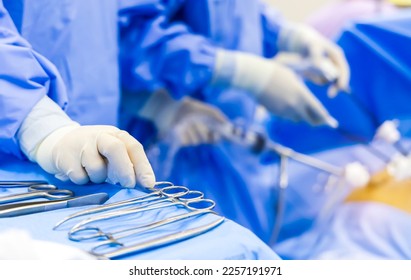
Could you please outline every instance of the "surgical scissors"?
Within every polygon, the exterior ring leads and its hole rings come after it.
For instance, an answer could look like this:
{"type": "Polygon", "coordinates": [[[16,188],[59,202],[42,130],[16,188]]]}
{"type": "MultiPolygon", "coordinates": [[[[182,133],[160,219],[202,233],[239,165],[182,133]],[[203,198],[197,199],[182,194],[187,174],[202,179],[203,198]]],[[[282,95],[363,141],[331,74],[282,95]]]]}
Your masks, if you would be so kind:
{"type": "Polygon", "coordinates": [[[19,188],[28,187],[32,185],[44,184],[48,184],[48,182],[43,180],[33,180],[29,181],[0,181],[0,188],[19,188]]]}
{"type": "Polygon", "coordinates": [[[68,216],[62,220],[57,223],[52,229],[56,229],[64,223],[74,218],[86,215],[97,213],[108,210],[131,205],[139,203],[149,202],[154,200],[158,200],[165,197],[167,198],[180,197],[183,195],[188,194],[189,190],[188,188],[181,186],[175,186],[170,182],[157,182],[153,188],[149,189],[153,191],[148,194],[125,200],[104,205],[80,211],[68,216]]]}
{"type": "Polygon", "coordinates": [[[203,193],[198,191],[190,191],[185,195],[193,197],[184,198],[183,195],[178,198],[175,197],[166,199],[160,202],[153,202],[142,206],[125,209],[107,213],[97,216],[88,218],[80,222],[73,226],[69,232],[69,237],[75,233],[83,229],[85,225],[96,222],[119,217],[127,215],[135,214],[147,211],[152,210],[174,206],[183,206],[192,211],[201,210],[205,209],[210,210],[215,207],[215,202],[212,200],[203,198],[203,193]],[[163,203],[168,201],[172,203],[163,203]],[[195,206],[197,203],[199,206],[195,206]]]}
{"type": "Polygon", "coordinates": [[[68,198],[73,197],[74,193],[69,190],[59,190],[56,186],[48,184],[33,184],[29,185],[27,193],[16,194],[4,196],[0,197],[0,204],[4,204],[9,203],[37,198],[45,198],[49,200],[59,200],[68,198]]]}

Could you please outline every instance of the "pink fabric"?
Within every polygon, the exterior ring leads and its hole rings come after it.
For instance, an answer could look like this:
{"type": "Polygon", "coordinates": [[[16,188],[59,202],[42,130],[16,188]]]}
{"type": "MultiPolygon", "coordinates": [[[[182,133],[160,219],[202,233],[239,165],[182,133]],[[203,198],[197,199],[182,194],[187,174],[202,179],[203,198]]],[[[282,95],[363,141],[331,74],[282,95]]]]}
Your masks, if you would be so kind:
{"type": "Polygon", "coordinates": [[[326,6],[316,12],[309,17],[306,22],[309,25],[313,27],[325,36],[331,39],[336,39],[346,24],[347,24],[353,20],[395,12],[398,8],[384,1],[370,0],[345,0],[338,3],[333,3],[326,6]]]}

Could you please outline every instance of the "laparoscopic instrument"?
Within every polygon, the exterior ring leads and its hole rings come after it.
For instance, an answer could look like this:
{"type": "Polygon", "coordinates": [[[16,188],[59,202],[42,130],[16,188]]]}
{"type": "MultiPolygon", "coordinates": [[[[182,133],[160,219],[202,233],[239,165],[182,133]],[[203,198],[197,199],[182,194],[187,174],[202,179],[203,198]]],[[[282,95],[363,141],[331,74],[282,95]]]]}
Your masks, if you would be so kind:
{"type": "Polygon", "coordinates": [[[0,204],[3,204],[32,199],[39,198],[44,198],[50,200],[59,200],[68,198],[73,197],[74,193],[69,190],[62,190],[56,188],[58,187],[45,183],[47,184],[34,184],[28,185],[28,192],[4,196],[0,196],[0,204]]]}
{"type": "Polygon", "coordinates": [[[42,212],[55,210],[59,209],[89,205],[99,204],[103,203],[108,199],[108,195],[105,193],[97,193],[83,196],[75,197],[52,201],[40,201],[8,204],[0,205],[0,218],[7,217],[11,217],[42,212]]]}
{"type": "Polygon", "coordinates": [[[270,242],[271,246],[275,243],[279,233],[285,205],[285,192],[288,187],[288,177],[287,170],[288,160],[291,159],[324,172],[331,174],[340,179],[353,186],[363,186],[369,181],[370,177],[369,172],[362,165],[357,162],[351,163],[343,167],[337,166],[298,152],[273,141],[263,133],[248,129],[241,125],[227,124],[217,128],[216,131],[226,140],[237,143],[246,147],[256,153],[260,153],[264,151],[271,151],[276,153],[280,157],[279,168],[278,196],[275,222],[273,231],[270,242]]]}
{"type": "Polygon", "coordinates": [[[263,133],[251,130],[239,125],[228,124],[223,126],[218,127],[217,130],[225,139],[245,146],[256,153],[260,153],[266,150],[272,151],[274,152],[284,159],[289,158],[306,165],[336,176],[339,177],[350,179],[347,173],[350,173],[350,165],[343,167],[337,166],[310,156],[298,152],[290,148],[284,146],[273,141],[263,133]]]}

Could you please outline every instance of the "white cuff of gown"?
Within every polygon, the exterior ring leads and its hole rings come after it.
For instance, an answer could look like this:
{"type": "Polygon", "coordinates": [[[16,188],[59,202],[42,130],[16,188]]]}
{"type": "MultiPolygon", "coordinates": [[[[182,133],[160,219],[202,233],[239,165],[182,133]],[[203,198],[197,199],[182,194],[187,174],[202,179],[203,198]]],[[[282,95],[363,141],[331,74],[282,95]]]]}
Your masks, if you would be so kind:
{"type": "Polygon", "coordinates": [[[33,108],[24,120],[18,131],[17,136],[22,152],[32,161],[33,161],[39,144],[50,134],[59,128],[67,126],[78,125],[78,123],[72,121],[66,113],[53,101],[48,96],[44,96],[33,108]]]}

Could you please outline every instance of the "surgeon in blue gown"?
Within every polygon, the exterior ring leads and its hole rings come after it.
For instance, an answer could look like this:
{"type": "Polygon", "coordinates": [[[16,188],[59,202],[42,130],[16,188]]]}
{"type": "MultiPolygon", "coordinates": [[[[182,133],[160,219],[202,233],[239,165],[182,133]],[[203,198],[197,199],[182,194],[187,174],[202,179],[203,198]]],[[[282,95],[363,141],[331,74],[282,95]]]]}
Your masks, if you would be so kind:
{"type": "Polygon", "coordinates": [[[262,165],[260,158],[247,149],[225,141],[216,142],[216,128],[225,121],[215,110],[189,110],[186,105],[194,98],[206,102],[212,109],[219,108],[231,122],[239,122],[247,126],[262,128],[276,116],[297,122],[303,121],[313,125],[327,125],[335,128],[337,124],[300,78],[289,68],[271,58],[280,51],[296,53],[314,60],[327,60],[339,71],[339,78],[327,93],[333,97],[341,90],[346,89],[349,78],[349,69],[341,49],[306,26],[290,23],[281,18],[279,14],[259,1],[230,1],[194,0],[168,1],[152,0],[129,2],[122,7],[120,24],[122,86],[124,93],[123,106],[124,126],[138,139],[148,146],[152,144],[149,156],[159,180],[168,180],[200,189],[217,202],[217,211],[250,229],[266,242],[270,239],[275,218],[276,194],[275,164],[262,165]],[[141,127],[153,123],[160,136],[168,135],[156,143],[151,134],[143,133],[141,127]],[[137,116],[140,120],[129,116],[137,116]]]}
{"type": "MultiPolygon", "coordinates": [[[[126,132],[116,128],[120,93],[118,64],[117,59],[117,17],[118,5],[117,1],[11,1],[0,1],[0,152],[27,158],[37,163],[48,172],[63,180],[70,180],[77,184],[108,182],[126,187],[134,187],[138,184],[147,187],[153,186],[155,181],[154,174],[141,144],[126,132]]],[[[5,161],[6,155],[0,156],[5,161]]]]}

